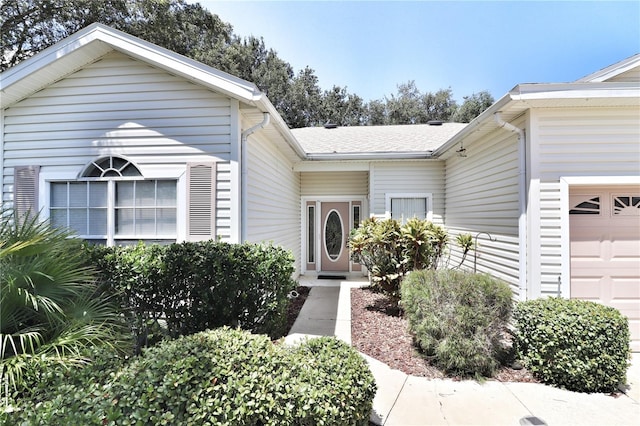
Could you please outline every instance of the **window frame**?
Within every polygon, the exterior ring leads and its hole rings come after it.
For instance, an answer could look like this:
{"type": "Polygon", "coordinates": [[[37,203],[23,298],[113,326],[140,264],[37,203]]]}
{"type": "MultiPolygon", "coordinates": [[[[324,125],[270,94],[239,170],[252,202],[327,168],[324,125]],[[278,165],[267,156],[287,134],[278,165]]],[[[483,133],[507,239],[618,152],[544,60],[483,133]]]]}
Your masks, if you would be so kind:
{"type": "MultiPolygon", "coordinates": [[[[145,173],[136,163],[130,162],[141,171],[141,176],[110,177],[106,178],[88,177],[80,176],[87,169],[87,164],[75,169],[65,167],[64,169],[49,167],[42,167],[39,175],[38,184],[41,189],[38,196],[38,202],[41,207],[39,216],[44,220],[50,220],[52,183],[98,181],[113,181],[111,185],[113,193],[108,193],[108,203],[114,203],[109,205],[108,209],[114,213],[108,213],[107,238],[100,238],[108,245],[117,245],[118,241],[141,240],[151,242],[172,241],[179,242],[185,240],[186,230],[185,218],[186,214],[186,196],[185,192],[186,178],[186,168],[184,164],[177,166],[169,166],[157,171],[153,168],[150,173],[145,173]],[[115,181],[133,181],[131,180],[146,181],[173,181],[176,185],[176,197],[175,201],[176,221],[175,231],[172,235],[167,234],[145,237],[139,237],[135,235],[120,235],[115,239],[115,181]],[[112,222],[109,217],[113,218],[112,222]]],[[[78,237],[89,239],[83,235],[78,237]]]]}
{"type": "Polygon", "coordinates": [[[393,199],[404,199],[408,198],[425,199],[426,201],[426,217],[421,219],[425,219],[429,221],[433,220],[433,193],[403,193],[399,192],[397,193],[385,193],[385,218],[393,218],[391,208],[393,199]]]}

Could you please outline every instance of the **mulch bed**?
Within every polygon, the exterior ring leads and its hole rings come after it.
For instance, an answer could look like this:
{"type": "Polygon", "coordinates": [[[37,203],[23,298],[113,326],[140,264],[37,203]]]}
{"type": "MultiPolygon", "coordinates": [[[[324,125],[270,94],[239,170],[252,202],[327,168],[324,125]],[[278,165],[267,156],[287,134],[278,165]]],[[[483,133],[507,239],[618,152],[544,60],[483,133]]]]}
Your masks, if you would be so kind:
{"type": "MultiPolygon", "coordinates": [[[[368,287],[351,289],[352,327],[352,345],[361,352],[366,354],[406,374],[434,379],[446,377],[442,371],[431,365],[425,357],[421,355],[413,344],[413,336],[409,333],[407,320],[401,316],[399,311],[391,302],[388,297],[374,291],[368,287]]],[[[504,382],[537,382],[526,369],[517,370],[506,366],[501,368],[492,380],[504,382]]]]}
{"type": "Polygon", "coordinates": [[[298,286],[295,291],[296,291],[299,297],[291,298],[287,310],[287,333],[284,335],[287,335],[291,329],[303,305],[307,298],[310,291],[310,287],[298,286]]]}
{"type": "MultiPolygon", "coordinates": [[[[428,360],[417,350],[413,343],[413,337],[409,331],[407,321],[385,295],[374,291],[368,287],[351,289],[351,311],[352,345],[358,350],[386,364],[392,368],[410,375],[435,379],[446,377],[444,373],[430,364],[428,360]]],[[[492,379],[503,382],[539,382],[525,369],[516,370],[504,365],[492,379]]],[[[300,286],[295,289],[299,296],[291,299],[287,311],[287,334],[295,321],[310,291],[309,287],[300,286]]]]}

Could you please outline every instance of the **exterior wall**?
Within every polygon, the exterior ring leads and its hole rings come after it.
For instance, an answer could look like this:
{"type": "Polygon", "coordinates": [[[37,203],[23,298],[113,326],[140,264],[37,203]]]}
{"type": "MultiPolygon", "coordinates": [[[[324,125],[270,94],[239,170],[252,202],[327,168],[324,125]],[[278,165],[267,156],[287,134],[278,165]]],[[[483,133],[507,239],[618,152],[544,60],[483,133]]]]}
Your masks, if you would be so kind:
{"type": "Polygon", "coordinates": [[[431,193],[433,202],[433,223],[443,224],[445,195],[444,185],[445,181],[444,165],[442,161],[436,160],[423,160],[413,161],[406,160],[398,161],[372,162],[370,168],[370,215],[386,216],[386,194],[395,193],[431,193]]]}
{"type": "Polygon", "coordinates": [[[531,185],[529,197],[529,209],[531,264],[529,268],[529,282],[533,290],[532,297],[558,294],[559,287],[563,296],[570,297],[570,267],[568,200],[570,184],[610,184],[630,182],[640,183],[640,130],[638,123],[640,116],[640,107],[610,108],[534,109],[531,113],[531,144],[530,161],[531,185]]]}
{"type": "Polygon", "coordinates": [[[340,196],[367,195],[369,188],[369,181],[368,172],[356,171],[332,171],[328,172],[301,172],[301,195],[306,196],[340,196]]]}
{"type": "Polygon", "coordinates": [[[246,240],[253,242],[272,242],[285,248],[291,250],[296,259],[296,276],[300,271],[301,236],[300,231],[301,225],[300,208],[300,173],[292,171],[292,165],[282,153],[276,149],[274,145],[262,137],[259,131],[248,139],[246,149],[248,165],[247,176],[247,197],[246,240]]]}
{"type": "MultiPolygon", "coordinates": [[[[450,241],[451,253],[450,266],[457,266],[461,261],[461,252],[455,241],[457,234],[468,233],[477,238],[477,251],[469,253],[463,265],[464,269],[488,272],[510,283],[515,294],[518,294],[519,279],[518,196],[518,149],[517,136],[512,133],[499,129],[470,145],[465,144],[466,157],[453,156],[446,160],[446,181],[445,224],[450,233],[450,241]],[[492,242],[486,233],[490,234],[492,242]]],[[[522,122],[516,122],[515,125],[522,127],[522,122]]]]}
{"type": "MultiPolygon", "coordinates": [[[[122,155],[135,163],[146,178],[171,177],[178,178],[183,176],[188,162],[218,161],[217,178],[216,233],[224,239],[231,239],[232,217],[238,216],[230,202],[233,141],[238,138],[236,126],[232,126],[232,117],[237,116],[237,104],[222,96],[119,53],[114,52],[6,109],[4,113],[4,156],[2,199],[4,204],[11,207],[13,187],[13,167],[23,165],[41,165],[41,178],[74,179],[85,165],[98,157],[108,155],[122,155]]],[[[47,185],[40,185],[40,209],[48,203],[47,185]]]]}

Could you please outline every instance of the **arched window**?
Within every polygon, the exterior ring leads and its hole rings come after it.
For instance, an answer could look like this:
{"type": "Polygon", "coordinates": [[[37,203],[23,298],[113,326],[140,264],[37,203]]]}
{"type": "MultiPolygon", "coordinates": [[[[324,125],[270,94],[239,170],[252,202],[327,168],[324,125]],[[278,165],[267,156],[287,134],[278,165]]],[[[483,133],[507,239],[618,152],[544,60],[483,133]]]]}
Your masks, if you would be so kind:
{"type": "Polygon", "coordinates": [[[110,245],[121,245],[135,243],[140,240],[147,240],[159,242],[172,242],[176,240],[177,207],[176,180],[145,179],[137,166],[125,158],[114,156],[108,156],[94,160],[80,172],[77,180],[51,182],[50,198],[50,217],[53,225],[71,228],[81,237],[90,241],[110,245]]]}
{"type": "Polygon", "coordinates": [[[93,178],[124,177],[141,177],[142,175],[137,167],[129,161],[123,158],[115,156],[107,156],[92,162],[85,168],[81,174],[82,177],[93,178]]]}

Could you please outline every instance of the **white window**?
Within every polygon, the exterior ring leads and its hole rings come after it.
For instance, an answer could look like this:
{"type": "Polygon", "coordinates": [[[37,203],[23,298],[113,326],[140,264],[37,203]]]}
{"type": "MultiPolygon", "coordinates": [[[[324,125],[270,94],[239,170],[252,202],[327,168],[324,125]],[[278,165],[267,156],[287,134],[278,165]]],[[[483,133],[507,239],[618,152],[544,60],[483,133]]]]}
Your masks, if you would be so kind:
{"type": "Polygon", "coordinates": [[[409,219],[415,217],[422,219],[432,220],[432,194],[428,193],[392,193],[386,195],[385,200],[386,216],[397,220],[403,224],[409,219]]]}
{"type": "Polygon", "coordinates": [[[67,227],[75,230],[80,237],[94,242],[110,245],[130,244],[142,240],[161,242],[172,242],[176,241],[177,207],[176,180],[145,180],[135,165],[124,159],[117,157],[106,157],[91,163],[81,174],[79,179],[74,181],[51,182],[50,217],[53,225],[67,227]]]}

